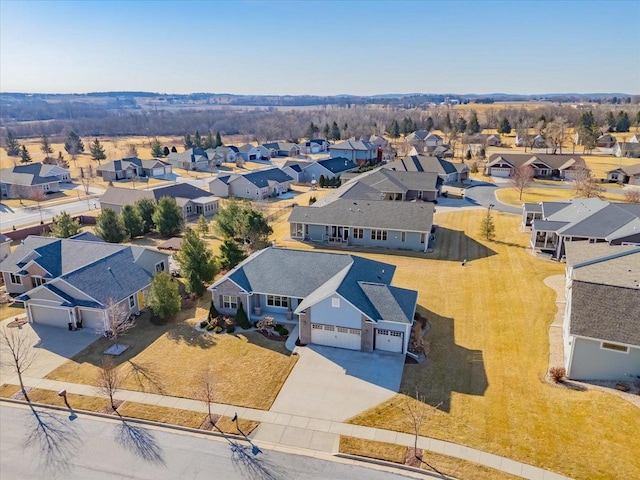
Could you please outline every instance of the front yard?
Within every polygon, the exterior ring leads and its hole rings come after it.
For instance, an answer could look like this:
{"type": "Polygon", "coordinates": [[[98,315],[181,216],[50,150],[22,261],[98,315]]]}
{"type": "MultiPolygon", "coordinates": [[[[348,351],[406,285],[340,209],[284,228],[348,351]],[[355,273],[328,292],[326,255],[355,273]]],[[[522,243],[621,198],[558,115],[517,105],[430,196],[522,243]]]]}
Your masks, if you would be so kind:
{"type": "MultiPolygon", "coordinates": [[[[158,393],[178,397],[198,399],[204,372],[210,369],[213,373],[216,402],[266,410],[270,407],[297,360],[297,356],[291,356],[282,342],[267,340],[260,333],[237,330],[234,334],[211,335],[196,331],[194,327],[198,320],[206,318],[210,299],[205,295],[197,307],[184,310],[176,320],[165,325],[154,325],[147,315],[140,317],[137,326],[119,339],[118,343],[128,345],[129,349],[114,359],[124,379],[123,389],[158,393]]],[[[109,339],[101,338],[60,367],[50,373],[46,378],[84,384],[95,385],[106,348],[112,343],[109,339]]]]}
{"type": "MultiPolygon", "coordinates": [[[[522,199],[519,198],[519,192],[514,188],[504,188],[496,190],[496,195],[499,201],[506,204],[521,207],[523,203],[536,203],[544,201],[563,201],[576,198],[576,195],[570,184],[566,184],[566,188],[555,188],[533,187],[527,189],[522,195],[522,199]]],[[[604,192],[601,198],[614,202],[625,202],[624,195],[604,192]]],[[[603,183],[602,186],[609,189],[609,184],[603,183]]]]}

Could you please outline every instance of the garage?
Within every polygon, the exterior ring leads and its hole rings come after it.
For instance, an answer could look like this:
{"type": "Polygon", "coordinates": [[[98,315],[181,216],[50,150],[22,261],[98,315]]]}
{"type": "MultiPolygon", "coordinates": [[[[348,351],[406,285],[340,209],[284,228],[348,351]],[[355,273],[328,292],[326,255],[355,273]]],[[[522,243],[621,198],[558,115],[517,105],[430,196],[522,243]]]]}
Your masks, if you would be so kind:
{"type": "Polygon", "coordinates": [[[67,328],[70,320],[70,316],[69,309],[65,308],[34,305],[29,305],[30,317],[31,321],[38,324],[67,328]]]}
{"type": "Polygon", "coordinates": [[[381,329],[375,329],[375,350],[399,353],[403,353],[403,332],[381,329]]]}
{"type": "Polygon", "coordinates": [[[311,323],[311,342],[315,344],[341,348],[355,350],[361,350],[361,330],[355,329],[311,323]]]}
{"type": "Polygon", "coordinates": [[[153,168],[152,171],[152,176],[157,177],[166,175],[165,174],[165,168],[163,167],[159,167],[157,168],[153,168]]]}
{"type": "Polygon", "coordinates": [[[500,177],[509,177],[510,175],[511,169],[509,168],[500,168],[492,167],[491,170],[491,176],[500,177]]]}
{"type": "Polygon", "coordinates": [[[249,156],[249,161],[253,161],[257,160],[257,156],[256,154],[252,154],[250,155],[249,156]]]}
{"type": "Polygon", "coordinates": [[[79,309],[79,320],[81,320],[83,328],[92,330],[99,331],[104,329],[104,314],[102,310],[86,309],[79,309]]]}

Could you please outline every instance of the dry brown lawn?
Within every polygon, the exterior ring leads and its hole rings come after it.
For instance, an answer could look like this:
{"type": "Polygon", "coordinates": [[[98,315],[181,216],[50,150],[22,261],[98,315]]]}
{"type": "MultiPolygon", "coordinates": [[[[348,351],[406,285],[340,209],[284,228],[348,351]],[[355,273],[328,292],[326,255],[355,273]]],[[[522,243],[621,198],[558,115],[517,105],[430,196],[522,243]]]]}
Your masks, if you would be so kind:
{"type": "MultiPolygon", "coordinates": [[[[210,299],[203,298],[197,308],[191,308],[181,312],[179,319],[164,325],[155,325],[145,316],[139,318],[138,325],[118,341],[130,347],[123,354],[114,359],[122,376],[124,389],[156,393],[185,398],[198,399],[204,371],[212,370],[215,380],[215,402],[267,410],[270,407],[297,360],[297,356],[291,356],[282,342],[268,340],[258,333],[252,332],[231,334],[211,335],[198,332],[193,326],[207,315],[210,299]]],[[[56,380],[95,385],[109,340],[101,338],[51,373],[46,377],[56,380]]]]}
{"type": "MultiPolygon", "coordinates": [[[[544,201],[562,201],[576,198],[575,193],[572,189],[549,188],[539,187],[532,187],[527,189],[522,195],[522,199],[519,198],[520,195],[517,189],[511,187],[496,190],[496,197],[503,203],[519,207],[524,203],[536,203],[544,201]]],[[[615,202],[625,202],[624,195],[604,192],[602,196],[603,199],[615,202]]]]}
{"type": "Polygon", "coordinates": [[[206,416],[203,412],[199,412],[146,404],[135,402],[125,401],[117,410],[122,416],[163,423],[182,426],[197,429],[202,424],[206,416]]]}
{"type": "Polygon", "coordinates": [[[236,435],[240,433],[238,426],[243,433],[248,436],[254,430],[259,426],[259,422],[255,421],[238,418],[237,424],[233,422],[231,417],[223,416],[216,422],[216,427],[223,432],[227,434],[232,434],[236,435]]]}

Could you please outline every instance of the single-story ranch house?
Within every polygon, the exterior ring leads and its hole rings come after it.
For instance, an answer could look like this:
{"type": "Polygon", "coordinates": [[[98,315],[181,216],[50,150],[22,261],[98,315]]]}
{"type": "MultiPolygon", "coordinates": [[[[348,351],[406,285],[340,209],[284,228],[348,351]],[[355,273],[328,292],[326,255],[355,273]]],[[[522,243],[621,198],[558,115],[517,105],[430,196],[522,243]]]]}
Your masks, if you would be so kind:
{"type": "Polygon", "coordinates": [[[611,170],[607,172],[607,180],[611,182],[616,182],[621,184],[636,185],[640,185],[640,163],[632,165],[626,166],[621,166],[615,169],[611,170]]]}
{"type": "Polygon", "coordinates": [[[622,380],[631,381],[640,376],[640,246],[614,246],[584,242],[571,242],[566,245],[566,286],[567,298],[563,328],[565,369],[569,378],[580,380],[622,380]]]}
{"type": "Polygon", "coordinates": [[[71,177],[70,171],[56,165],[50,165],[38,162],[25,165],[19,165],[9,168],[4,168],[0,170],[0,190],[2,198],[18,198],[27,199],[38,193],[52,193],[60,191],[60,183],[71,183],[71,177]]]}
{"type": "Polygon", "coordinates": [[[368,352],[376,350],[403,353],[407,352],[417,301],[417,291],[390,286],[397,267],[353,255],[284,249],[270,247],[252,255],[209,287],[215,306],[222,315],[234,315],[240,302],[252,322],[266,316],[278,319],[288,317],[298,322],[298,329],[293,331],[303,344],[315,344],[368,352]]]}
{"type": "Polygon", "coordinates": [[[405,157],[399,158],[385,165],[384,168],[402,172],[421,172],[436,173],[442,180],[445,185],[456,183],[463,183],[468,181],[469,177],[469,169],[464,163],[458,162],[451,162],[440,157],[418,154],[405,157]]]}
{"type": "Polygon", "coordinates": [[[489,157],[489,161],[486,167],[486,171],[487,175],[497,177],[510,177],[514,169],[521,166],[531,166],[534,170],[534,177],[552,178],[560,178],[566,180],[573,180],[577,171],[587,167],[582,157],[573,155],[537,154],[533,155],[525,154],[494,154],[489,157]]]}
{"type": "Polygon", "coordinates": [[[114,305],[127,312],[136,313],[145,306],[145,295],[154,274],[169,270],[168,255],[144,247],[110,244],[89,233],[82,233],[67,239],[35,236],[28,236],[0,265],[1,270],[9,294],[19,294],[17,301],[24,303],[29,322],[74,329],[80,327],[98,329],[103,328],[109,306],[114,305]]]}
{"type": "Polygon", "coordinates": [[[356,140],[347,140],[337,144],[330,145],[329,148],[331,158],[335,158],[339,157],[346,158],[353,161],[359,165],[373,165],[381,161],[381,152],[379,157],[379,150],[377,146],[367,142],[356,140]]]}
{"type": "Polygon", "coordinates": [[[99,166],[95,171],[100,175],[104,181],[114,181],[136,177],[166,177],[172,173],[172,165],[159,159],[142,159],[135,157],[131,157],[112,161],[99,166]]]}
{"type": "Polygon", "coordinates": [[[321,176],[328,179],[341,175],[341,174],[358,168],[358,165],[352,160],[342,157],[336,157],[312,162],[304,166],[301,177],[301,181],[306,182],[310,182],[314,180],[318,181],[321,176]]]}
{"type": "Polygon", "coordinates": [[[206,170],[212,166],[213,162],[211,162],[207,152],[198,148],[191,148],[179,153],[175,152],[168,155],[167,160],[173,167],[188,170],[206,170]]]}
{"type": "Polygon", "coordinates": [[[270,197],[276,197],[290,190],[293,178],[282,170],[278,168],[270,168],[262,170],[257,170],[241,175],[236,174],[226,175],[220,175],[209,182],[209,189],[212,194],[223,198],[232,197],[245,198],[255,200],[261,200],[270,197]]]}

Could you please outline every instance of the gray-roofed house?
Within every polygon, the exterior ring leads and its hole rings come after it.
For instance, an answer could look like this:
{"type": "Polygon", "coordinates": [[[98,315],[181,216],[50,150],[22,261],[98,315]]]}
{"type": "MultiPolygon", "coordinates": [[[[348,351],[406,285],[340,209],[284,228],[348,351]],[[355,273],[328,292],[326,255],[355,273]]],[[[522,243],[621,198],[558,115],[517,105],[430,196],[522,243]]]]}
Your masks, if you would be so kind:
{"type": "Polygon", "coordinates": [[[25,165],[19,165],[9,168],[4,168],[0,170],[0,193],[3,198],[29,198],[38,193],[52,193],[60,191],[60,183],[71,183],[71,177],[70,171],[56,165],[50,165],[37,162],[25,165]]]}
{"type": "Polygon", "coordinates": [[[640,163],[632,165],[626,166],[621,166],[613,170],[607,172],[607,178],[610,182],[614,182],[622,184],[635,185],[640,185],[640,163]]]}
{"type": "Polygon", "coordinates": [[[418,154],[400,158],[384,165],[384,168],[397,171],[414,172],[421,172],[436,173],[442,180],[444,184],[463,183],[469,181],[469,169],[464,163],[458,162],[452,162],[439,157],[418,154]]]}
{"type": "Polygon", "coordinates": [[[0,261],[4,260],[10,253],[10,247],[12,242],[11,238],[10,238],[3,234],[0,234],[0,261]]]}
{"type": "Polygon", "coordinates": [[[586,165],[582,157],[574,155],[538,154],[494,154],[490,156],[486,169],[488,175],[496,177],[510,177],[514,169],[521,166],[531,166],[534,170],[534,177],[547,178],[558,178],[566,180],[573,180],[580,169],[586,168],[586,165]]]}
{"type": "Polygon", "coordinates": [[[335,158],[339,157],[346,158],[353,161],[359,165],[373,165],[380,162],[381,158],[378,158],[379,148],[375,145],[371,143],[357,140],[347,140],[340,143],[331,145],[329,148],[331,158],[335,158]]]}
{"type": "Polygon", "coordinates": [[[564,202],[541,202],[537,204],[525,203],[523,207],[523,225],[531,224],[530,245],[532,249],[551,254],[552,258],[560,260],[565,256],[565,247],[569,242],[586,241],[593,243],[606,243],[612,245],[629,244],[640,244],[640,204],[630,203],[614,203],[596,198],[588,199],[575,199],[564,202]]]}
{"type": "Polygon", "coordinates": [[[216,214],[219,208],[219,198],[212,195],[209,191],[198,188],[188,183],[176,183],[171,185],[158,187],[146,190],[140,190],[110,186],[105,192],[100,199],[101,209],[109,208],[119,213],[124,205],[132,205],[142,198],[152,199],[157,203],[161,198],[166,196],[175,198],[177,203],[181,208],[185,219],[195,216],[203,215],[208,216],[216,214]]]}
{"type": "Polygon", "coordinates": [[[312,162],[301,160],[286,160],[280,167],[280,169],[292,177],[294,182],[300,183],[305,181],[304,169],[313,163],[312,162]]]}
{"type": "Polygon", "coordinates": [[[257,170],[241,175],[236,174],[219,176],[208,183],[210,192],[220,197],[232,197],[245,198],[255,200],[261,200],[270,197],[276,197],[290,190],[291,185],[293,178],[282,170],[278,168],[270,168],[262,170],[257,170]]]}
{"type": "Polygon", "coordinates": [[[358,165],[352,160],[342,157],[334,157],[336,158],[323,159],[310,163],[304,167],[302,174],[302,181],[309,182],[314,180],[318,181],[321,176],[328,179],[336,177],[344,173],[358,168],[358,165]]]}
{"type": "Polygon", "coordinates": [[[210,148],[206,150],[206,153],[211,165],[221,166],[224,163],[232,163],[236,162],[237,157],[239,154],[239,149],[234,146],[219,146],[215,148],[210,148]]]}
{"type": "Polygon", "coordinates": [[[208,155],[204,150],[197,148],[191,148],[179,153],[175,152],[168,155],[167,160],[173,167],[188,170],[207,170],[212,164],[211,160],[208,155]]]}
{"type": "Polygon", "coordinates": [[[115,181],[125,179],[130,179],[136,177],[166,177],[172,173],[172,165],[159,159],[142,159],[135,157],[131,157],[116,160],[103,164],[96,169],[96,172],[102,177],[104,181],[115,181]]]}
{"type": "Polygon", "coordinates": [[[566,248],[566,289],[567,295],[563,329],[565,369],[569,378],[580,380],[623,380],[630,381],[640,376],[640,246],[612,246],[605,244],[593,244],[585,242],[570,242],[566,248]]]}
{"type": "Polygon", "coordinates": [[[292,332],[304,344],[315,344],[368,352],[376,350],[406,354],[417,301],[416,291],[391,286],[396,266],[363,258],[355,255],[284,249],[270,247],[252,255],[209,287],[215,307],[223,315],[234,315],[241,302],[252,322],[269,315],[279,322],[292,322],[297,326],[292,332]]]}
{"type": "Polygon", "coordinates": [[[135,313],[144,307],[146,294],[154,274],[169,270],[168,255],[144,247],[110,244],[81,234],[67,239],[60,239],[48,237],[30,236],[0,263],[0,269],[10,294],[19,295],[16,300],[24,304],[29,322],[74,329],[80,327],[99,329],[104,325],[108,308],[112,305],[120,306],[128,312],[135,313]]]}
{"type": "Polygon", "coordinates": [[[244,161],[254,161],[259,160],[261,155],[259,150],[253,145],[249,144],[246,144],[239,147],[238,148],[239,155],[242,157],[244,161]]]}
{"type": "Polygon", "coordinates": [[[288,142],[273,142],[261,144],[263,147],[269,150],[271,158],[276,157],[295,157],[300,155],[300,148],[297,144],[288,142]]]}
{"type": "Polygon", "coordinates": [[[325,152],[328,150],[330,143],[323,139],[312,139],[305,142],[302,142],[298,145],[300,149],[300,153],[305,154],[313,154],[325,152]]]}
{"type": "Polygon", "coordinates": [[[612,152],[616,157],[640,158],[640,143],[630,142],[619,142],[614,145],[612,152]]]}

